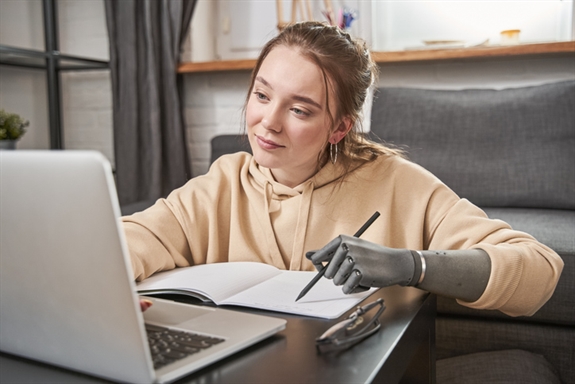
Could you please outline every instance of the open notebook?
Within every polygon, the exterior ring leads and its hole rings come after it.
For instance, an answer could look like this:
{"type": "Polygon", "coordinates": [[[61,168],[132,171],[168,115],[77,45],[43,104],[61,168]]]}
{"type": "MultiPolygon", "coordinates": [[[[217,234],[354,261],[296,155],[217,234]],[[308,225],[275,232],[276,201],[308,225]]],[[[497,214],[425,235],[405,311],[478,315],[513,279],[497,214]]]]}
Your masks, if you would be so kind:
{"type": "Polygon", "coordinates": [[[341,287],[334,285],[332,281],[327,279],[320,279],[311,291],[300,302],[295,300],[301,291],[317,273],[309,271],[294,271],[280,270],[272,265],[256,262],[225,262],[199,265],[160,272],[137,284],[137,289],[140,294],[161,296],[163,294],[189,295],[219,305],[231,305],[242,306],[313,317],[332,319],[339,317],[374,292],[375,288],[359,293],[347,295],[342,292],[341,287]]]}
{"type": "Polygon", "coordinates": [[[117,381],[143,383],[172,381],[253,344],[285,328],[286,320],[208,307],[195,306],[157,299],[152,307],[143,314],[140,310],[126,245],[119,221],[120,211],[110,164],[100,153],[87,151],[19,151],[0,151],[0,350],[6,352],[117,381]],[[154,339],[173,331],[180,332],[173,336],[179,343],[163,356],[156,345],[150,349],[147,333],[154,339]]]}

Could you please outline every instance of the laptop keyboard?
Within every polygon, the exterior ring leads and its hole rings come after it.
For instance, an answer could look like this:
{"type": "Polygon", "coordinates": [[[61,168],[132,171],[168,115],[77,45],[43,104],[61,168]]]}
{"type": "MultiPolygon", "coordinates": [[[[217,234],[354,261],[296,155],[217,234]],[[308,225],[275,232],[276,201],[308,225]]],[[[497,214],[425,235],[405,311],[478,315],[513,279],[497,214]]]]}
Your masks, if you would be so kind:
{"type": "Polygon", "coordinates": [[[146,329],[154,366],[154,370],[174,362],[224,341],[224,339],[215,337],[197,334],[190,332],[174,330],[154,325],[146,324],[146,329]]]}

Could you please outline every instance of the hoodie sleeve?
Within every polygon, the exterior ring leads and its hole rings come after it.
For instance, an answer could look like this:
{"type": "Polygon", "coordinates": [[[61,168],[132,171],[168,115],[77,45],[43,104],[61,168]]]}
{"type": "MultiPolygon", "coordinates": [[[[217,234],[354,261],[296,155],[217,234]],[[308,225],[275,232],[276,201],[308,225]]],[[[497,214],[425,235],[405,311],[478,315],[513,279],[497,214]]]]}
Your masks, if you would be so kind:
{"type": "Polygon", "coordinates": [[[240,174],[249,167],[251,156],[246,153],[223,156],[214,162],[207,174],[191,179],[183,186],[171,192],[167,198],[158,200],[156,204],[142,212],[122,217],[122,221],[130,254],[135,280],[140,281],[157,272],[166,270],[211,262],[221,262],[228,261],[229,249],[231,202],[240,192],[241,186],[239,182],[240,174]]]}
{"type": "Polygon", "coordinates": [[[170,202],[160,198],[155,205],[142,212],[122,218],[125,233],[127,240],[135,279],[139,282],[156,272],[191,265],[192,259],[189,245],[183,229],[170,207],[170,202]]]}

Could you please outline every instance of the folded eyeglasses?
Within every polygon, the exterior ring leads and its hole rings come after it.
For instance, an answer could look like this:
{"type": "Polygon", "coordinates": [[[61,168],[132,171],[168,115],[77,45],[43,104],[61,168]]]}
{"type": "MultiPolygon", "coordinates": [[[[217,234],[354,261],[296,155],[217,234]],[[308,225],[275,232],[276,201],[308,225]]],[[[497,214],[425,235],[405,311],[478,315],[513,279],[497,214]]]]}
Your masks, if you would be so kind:
{"type": "Polygon", "coordinates": [[[316,339],[316,345],[318,352],[323,353],[344,350],[374,334],[381,328],[379,318],[385,309],[384,300],[380,298],[362,307],[358,306],[356,310],[346,319],[329,328],[326,332],[316,339]],[[363,315],[376,308],[378,308],[374,315],[369,320],[365,320],[363,315]]]}

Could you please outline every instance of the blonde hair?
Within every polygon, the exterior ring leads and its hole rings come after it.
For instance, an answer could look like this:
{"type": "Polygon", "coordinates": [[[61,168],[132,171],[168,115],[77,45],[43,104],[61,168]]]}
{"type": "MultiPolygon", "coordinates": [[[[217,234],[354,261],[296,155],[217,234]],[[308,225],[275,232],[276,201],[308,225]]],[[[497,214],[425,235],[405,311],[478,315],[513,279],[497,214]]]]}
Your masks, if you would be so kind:
{"type": "MultiPolygon", "coordinates": [[[[364,41],[352,38],[349,34],[337,27],[314,21],[307,21],[289,25],[275,37],[268,41],[261,51],[251,76],[250,85],[244,106],[245,111],[256,77],[263,62],[269,53],[279,45],[297,49],[300,54],[315,63],[322,72],[326,91],[326,105],[332,128],[345,116],[352,122],[352,130],[337,144],[339,150],[337,159],[344,167],[346,174],[353,164],[369,162],[381,155],[402,155],[402,151],[367,139],[362,131],[361,119],[363,106],[366,100],[372,84],[376,83],[378,76],[378,67],[371,57],[370,53],[364,41]],[[330,87],[335,95],[336,115],[333,115],[329,108],[330,87]]],[[[326,145],[318,157],[318,167],[322,166],[329,158],[328,138],[332,132],[326,132],[326,145]]]]}

